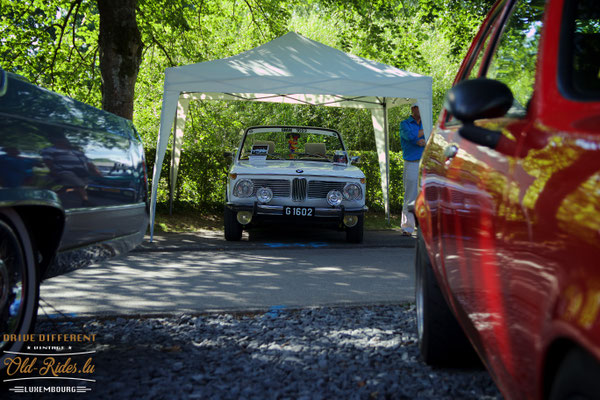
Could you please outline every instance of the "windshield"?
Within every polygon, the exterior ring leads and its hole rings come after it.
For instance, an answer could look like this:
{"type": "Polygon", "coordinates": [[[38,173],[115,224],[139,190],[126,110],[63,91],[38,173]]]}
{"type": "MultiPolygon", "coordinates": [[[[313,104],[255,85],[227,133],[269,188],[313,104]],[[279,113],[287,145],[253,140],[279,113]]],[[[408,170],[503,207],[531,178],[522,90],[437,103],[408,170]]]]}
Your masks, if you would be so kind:
{"type": "Polygon", "coordinates": [[[284,127],[258,127],[249,129],[245,135],[239,159],[246,160],[258,157],[269,160],[295,160],[325,162],[334,162],[347,163],[347,158],[344,147],[339,134],[332,130],[318,128],[284,127]]]}

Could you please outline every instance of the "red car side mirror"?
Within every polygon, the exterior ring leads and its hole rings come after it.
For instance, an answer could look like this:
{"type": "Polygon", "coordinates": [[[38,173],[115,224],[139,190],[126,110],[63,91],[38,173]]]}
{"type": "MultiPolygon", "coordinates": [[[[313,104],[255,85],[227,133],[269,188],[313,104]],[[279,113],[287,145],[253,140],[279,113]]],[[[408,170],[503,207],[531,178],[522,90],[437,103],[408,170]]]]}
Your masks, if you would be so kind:
{"type": "Polygon", "coordinates": [[[478,78],[471,80],[466,80],[459,83],[448,92],[446,99],[445,107],[459,120],[466,124],[472,123],[474,120],[488,118],[496,118],[505,115],[511,107],[514,99],[511,90],[503,83],[495,80],[484,78],[478,78]]]}
{"type": "Polygon", "coordinates": [[[459,134],[464,138],[474,143],[495,149],[502,136],[501,132],[473,125],[473,121],[480,119],[502,117],[511,108],[514,99],[511,90],[502,82],[485,78],[461,81],[447,93],[445,106],[457,119],[463,122],[464,126],[459,130],[459,134]]]}

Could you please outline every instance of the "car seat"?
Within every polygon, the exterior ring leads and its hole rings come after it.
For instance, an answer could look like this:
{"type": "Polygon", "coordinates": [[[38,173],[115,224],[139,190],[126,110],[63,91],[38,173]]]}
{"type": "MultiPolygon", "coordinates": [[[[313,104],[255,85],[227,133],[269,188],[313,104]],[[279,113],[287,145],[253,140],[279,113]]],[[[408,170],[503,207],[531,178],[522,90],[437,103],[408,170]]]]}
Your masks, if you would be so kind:
{"type": "Polygon", "coordinates": [[[326,156],[326,147],[325,143],[306,143],[305,146],[305,153],[310,154],[326,156]]]}
{"type": "Polygon", "coordinates": [[[268,145],[268,153],[270,154],[274,154],[275,144],[273,141],[264,141],[258,140],[254,142],[254,145],[268,145]]]}

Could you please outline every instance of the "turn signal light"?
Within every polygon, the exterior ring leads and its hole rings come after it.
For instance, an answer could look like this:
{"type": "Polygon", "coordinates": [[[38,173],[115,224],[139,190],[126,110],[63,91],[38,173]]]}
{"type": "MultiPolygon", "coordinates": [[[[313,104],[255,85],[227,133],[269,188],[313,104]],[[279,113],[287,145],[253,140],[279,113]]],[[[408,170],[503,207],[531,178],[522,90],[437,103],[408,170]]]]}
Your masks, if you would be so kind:
{"type": "Polygon", "coordinates": [[[251,222],[252,218],[252,213],[248,211],[239,211],[237,214],[237,220],[240,224],[245,225],[251,222]]]}
{"type": "Polygon", "coordinates": [[[343,219],[344,224],[348,227],[350,228],[356,225],[358,221],[358,216],[354,215],[345,215],[343,219]]]}

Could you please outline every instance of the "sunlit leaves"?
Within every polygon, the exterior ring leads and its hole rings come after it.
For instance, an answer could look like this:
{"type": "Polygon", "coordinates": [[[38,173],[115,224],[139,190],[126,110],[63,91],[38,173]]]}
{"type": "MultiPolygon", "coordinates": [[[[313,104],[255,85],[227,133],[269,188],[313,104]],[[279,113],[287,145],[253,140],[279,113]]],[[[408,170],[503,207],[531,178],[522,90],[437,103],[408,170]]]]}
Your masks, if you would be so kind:
{"type": "Polygon", "coordinates": [[[3,0],[0,16],[0,64],[7,70],[21,74],[33,82],[97,106],[100,104],[99,73],[97,62],[97,37],[98,17],[95,2],[59,0],[51,3],[38,0],[21,1],[17,0],[3,0]]]}

